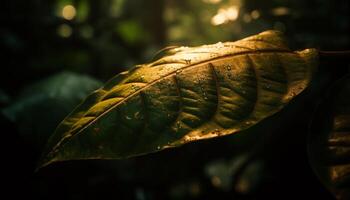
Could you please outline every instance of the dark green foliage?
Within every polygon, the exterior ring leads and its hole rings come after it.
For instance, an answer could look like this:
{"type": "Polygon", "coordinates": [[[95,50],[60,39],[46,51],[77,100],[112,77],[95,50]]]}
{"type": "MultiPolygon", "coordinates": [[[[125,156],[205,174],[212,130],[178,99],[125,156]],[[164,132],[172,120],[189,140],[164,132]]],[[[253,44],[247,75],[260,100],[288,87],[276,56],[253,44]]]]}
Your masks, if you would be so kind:
{"type": "Polygon", "coordinates": [[[327,96],[319,106],[311,126],[309,140],[309,154],[312,166],[319,177],[322,181],[337,197],[339,199],[345,200],[350,198],[350,116],[350,76],[348,75],[336,83],[328,92],[327,96]]]}
{"type": "Polygon", "coordinates": [[[90,77],[69,72],[63,72],[36,83],[25,88],[19,95],[15,102],[2,110],[3,114],[17,125],[20,133],[22,137],[30,141],[38,148],[41,149],[59,122],[77,105],[84,99],[86,95],[101,86],[100,82],[90,77]]]}

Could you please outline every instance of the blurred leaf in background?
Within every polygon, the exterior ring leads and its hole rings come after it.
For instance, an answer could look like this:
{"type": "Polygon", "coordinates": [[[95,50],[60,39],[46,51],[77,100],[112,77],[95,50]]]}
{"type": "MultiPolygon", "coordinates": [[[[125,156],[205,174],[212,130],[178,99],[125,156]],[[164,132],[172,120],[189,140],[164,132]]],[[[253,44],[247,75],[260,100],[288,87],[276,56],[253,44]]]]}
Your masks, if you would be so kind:
{"type": "Polygon", "coordinates": [[[16,124],[22,137],[30,141],[33,145],[41,150],[43,146],[59,122],[69,113],[90,93],[102,85],[102,83],[90,77],[69,72],[63,72],[28,86],[21,92],[13,104],[4,109],[3,110],[3,114],[16,124]]]}

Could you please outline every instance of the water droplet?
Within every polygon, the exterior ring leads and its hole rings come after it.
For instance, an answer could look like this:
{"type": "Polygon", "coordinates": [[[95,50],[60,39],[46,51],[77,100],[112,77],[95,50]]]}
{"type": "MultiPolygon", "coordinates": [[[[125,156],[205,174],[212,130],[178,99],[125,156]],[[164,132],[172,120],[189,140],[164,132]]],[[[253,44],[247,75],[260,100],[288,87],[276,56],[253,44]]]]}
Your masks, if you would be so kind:
{"type": "Polygon", "coordinates": [[[246,121],[245,124],[248,125],[252,124],[252,122],[248,121],[246,121]]]}
{"type": "Polygon", "coordinates": [[[132,89],[136,91],[137,89],[138,91],[138,87],[134,85],[130,86],[132,87],[132,89]]]}
{"type": "Polygon", "coordinates": [[[222,42],[218,42],[217,44],[216,42],[216,48],[220,48],[224,47],[223,43],[222,42]]]}
{"type": "Polygon", "coordinates": [[[181,122],[179,120],[176,124],[176,128],[179,129],[183,128],[181,126],[181,122]]]}
{"type": "Polygon", "coordinates": [[[229,72],[231,69],[231,65],[227,65],[226,68],[229,72]]]}
{"type": "Polygon", "coordinates": [[[187,64],[191,64],[191,59],[184,59],[185,63],[187,64]]]}
{"type": "Polygon", "coordinates": [[[183,142],[190,142],[191,140],[192,139],[188,136],[185,136],[183,140],[185,141],[183,142]]]}

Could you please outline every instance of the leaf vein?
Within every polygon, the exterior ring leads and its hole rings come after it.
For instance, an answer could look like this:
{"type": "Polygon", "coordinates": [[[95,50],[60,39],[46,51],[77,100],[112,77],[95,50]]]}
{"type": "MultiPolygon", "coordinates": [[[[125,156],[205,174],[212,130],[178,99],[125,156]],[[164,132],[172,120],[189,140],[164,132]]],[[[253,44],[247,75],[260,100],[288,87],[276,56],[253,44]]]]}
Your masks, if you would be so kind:
{"type": "MultiPolygon", "coordinates": [[[[249,56],[249,54],[270,53],[285,53],[296,54],[296,53],[286,49],[279,49],[274,48],[270,49],[266,49],[249,51],[234,53],[228,54],[221,56],[209,59],[204,60],[193,64],[188,64],[187,66],[183,67],[182,68],[182,72],[183,71],[190,68],[199,66],[202,64],[209,63],[216,60],[243,55],[245,55],[249,56]]],[[[76,133],[72,133],[72,136],[76,135],[80,133],[84,130],[90,125],[96,121],[110,111],[122,103],[136,95],[143,90],[155,84],[159,81],[165,78],[175,74],[176,76],[177,71],[173,71],[161,77],[149,82],[150,83],[146,85],[137,90],[130,94],[121,101],[112,106],[108,109],[102,113],[93,120],[83,127],[78,131],[76,133]]],[[[60,145],[53,148],[51,152],[57,151],[55,150],[66,143],[64,143],[65,138],[62,138],[62,140],[58,142],[60,145]]],[[[183,64],[185,63],[180,62],[183,64]]]]}

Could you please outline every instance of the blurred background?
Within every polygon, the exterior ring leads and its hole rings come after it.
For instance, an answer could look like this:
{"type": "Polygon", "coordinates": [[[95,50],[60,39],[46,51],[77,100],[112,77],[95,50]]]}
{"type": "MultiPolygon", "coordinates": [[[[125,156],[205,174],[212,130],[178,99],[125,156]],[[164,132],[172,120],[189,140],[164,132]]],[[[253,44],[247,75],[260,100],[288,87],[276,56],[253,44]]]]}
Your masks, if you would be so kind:
{"type": "Polygon", "coordinates": [[[297,199],[302,198],[332,199],[331,194],[321,185],[309,166],[306,149],[309,122],[315,107],[332,81],[348,71],[341,67],[345,63],[333,63],[320,71],[313,86],[279,114],[252,129],[236,135],[186,145],[182,147],[132,159],[112,161],[76,161],[57,164],[34,174],[35,166],[45,143],[60,121],[88,94],[116,74],[138,64],[149,62],[157,51],[167,46],[191,46],[236,40],[270,29],[283,31],[289,40],[291,49],[301,49],[311,47],[327,50],[350,50],[350,2],[346,0],[273,0],[267,1],[247,0],[70,0],[13,0],[0,3],[0,41],[2,62],[0,75],[1,145],[3,156],[1,162],[4,168],[1,172],[4,193],[17,197],[41,199],[132,199],[140,200],[165,199],[297,199]]]}

